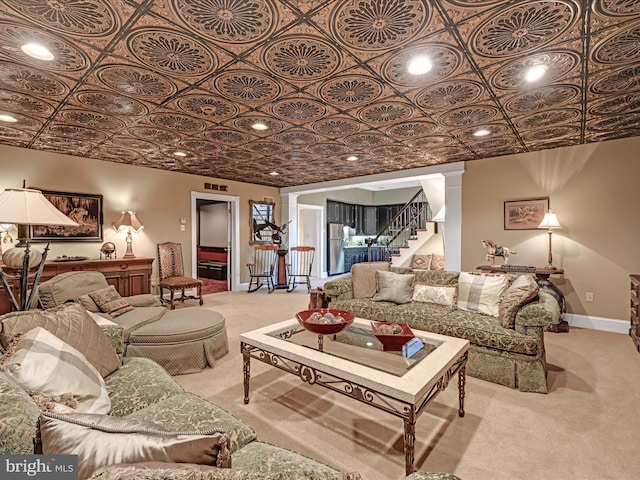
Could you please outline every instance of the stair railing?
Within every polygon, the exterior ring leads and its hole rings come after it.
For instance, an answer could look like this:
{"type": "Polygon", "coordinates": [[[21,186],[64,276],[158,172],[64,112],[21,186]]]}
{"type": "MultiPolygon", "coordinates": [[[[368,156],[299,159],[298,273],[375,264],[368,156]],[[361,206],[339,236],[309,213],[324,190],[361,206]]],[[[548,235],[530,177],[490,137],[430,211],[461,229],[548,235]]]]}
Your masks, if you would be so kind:
{"type": "Polygon", "coordinates": [[[416,238],[418,230],[425,228],[432,215],[426,196],[422,188],[414,194],[414,195],[393,217],[377,234],[374,238],[367,240],[369,262],[378,261],[391,261],[391,257],[400,253],[400,249],[408,247],[410,239],[416,238]]]}

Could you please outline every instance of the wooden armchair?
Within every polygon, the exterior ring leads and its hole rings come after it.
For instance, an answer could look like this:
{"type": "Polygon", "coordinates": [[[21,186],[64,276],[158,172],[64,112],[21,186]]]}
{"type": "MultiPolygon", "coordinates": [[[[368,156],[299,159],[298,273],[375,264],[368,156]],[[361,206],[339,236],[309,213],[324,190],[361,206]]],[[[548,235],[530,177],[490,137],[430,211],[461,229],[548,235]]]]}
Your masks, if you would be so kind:
{"type": "Polygon", "coordinates": [[[172,242],[166,242],[157,245],[158,258],[160,298],[161,302],[167,302],[164,298],[164,289],[170,290],[170,308],[175,309],[174,296],[176,290],[180,290],[182,295],[178,298],[182,303],[186,299],[194,299],[199,300],[199,304],[203,306],[202,288],[203,282],[199,279],[184,276],[184,267],[182,253],[181,244],[172,242]],[[197,288],[197,296],[185,295],[185,289],[197,288]]]}

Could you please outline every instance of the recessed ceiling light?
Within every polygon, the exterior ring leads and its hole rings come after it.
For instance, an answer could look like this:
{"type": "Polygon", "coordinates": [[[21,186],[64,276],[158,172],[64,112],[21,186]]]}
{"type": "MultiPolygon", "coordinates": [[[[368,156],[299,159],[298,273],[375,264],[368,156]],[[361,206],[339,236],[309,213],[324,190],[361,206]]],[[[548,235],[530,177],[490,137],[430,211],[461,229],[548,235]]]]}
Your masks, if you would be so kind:
{"type": "Polygon", "coordinates": [[[172,155],[179,157],[186,157],[187,155],[187,153],[181,151],[177,151],[172,155]]]}
{"type": "Polygon", "coordinates": [[[272,171],[274,172],[270,172],[269,175],[274,176],[278,176],[279,174],[278,172],[272,171]]]}
{"type": "Polygon", "coordinates": [[[528,69],[525,73],[525,77],[524,77],[527,82],[534,82],[540,79],[544,75],[547,68],[545,65],[537,65],[528,69]]]}
{"type": "Polygon", "coordinates": [[[358,160],[358,157],[354,155],[353,155],[346,157],[346,160],[349,161],[354,161],[358,160]]]}
{"type": "Polygon", "coordinates": [[[11,115],[7,114],[0,114],[0,121],[11,123],[17,122],[17,119],[11,115]]]}
{"type": "Polygon", "coordinates": [[[33,43],[28,43],[21,46],[21,50],[27,55],[31,57],[39,60],[50,61],[54,59],[54,55],[44,46],[39,44],[33,43]]]}
{"type": "Polygon", "coordinates": [[[252,125],[252,127],[253,129],[262,131],[263,130],[267,130],[268,128],[269,127],[265,124],[260,122],[257,122],[252,125]]]}
{"type": "Polygon", "coordinates": [[[483,128],[478,130],[473,133],[474,136],[479,137],[485,136],[490,134],[491,133],[490,130],[486,129],[483,128]]]}
{"type": "Polygon", "coordinates": [[[409,63],[408,68],[408,73],[415,75],[421,75],[431,70],[432,64],[428,57],[424,56],[420,56],[412,59],[409,63]]]}

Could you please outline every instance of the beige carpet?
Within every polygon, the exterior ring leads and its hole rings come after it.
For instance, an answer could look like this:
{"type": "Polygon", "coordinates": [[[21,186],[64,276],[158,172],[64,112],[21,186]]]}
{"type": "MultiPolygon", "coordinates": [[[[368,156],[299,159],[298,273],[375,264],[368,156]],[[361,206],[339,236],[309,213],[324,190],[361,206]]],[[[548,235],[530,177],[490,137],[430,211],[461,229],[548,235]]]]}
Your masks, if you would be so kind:
{"type": "MultiPolygon", "coordinates": [[[[422,470],[451,472],[466,480],[504,479],[623,480],[640,478],[640,357],[628,336],[575,328],[568,334],[546,333],[550,393],[546,395],[521,392],[468,377],[464,419],[457,417],[457,389],[455,381],[432,403],[419,419],[416,428],[416,464],[422,470]]],[[[205,307],[218,311],[226,317],[231,352],[214,367],[197,374],[175,377],[185,388],[215,402],[254,427],[259,439],[298,451],[345,471],[359,471],[366,480],[400,479],[404,477],[404,459],[402,449],[402,423],[400,419],[319,387],[304,384],[296,377],[258,362],[252,361],[251,402],[246,406],[243,401],[242,360],[239,351],[239,333],[292,317],[297,310],[307,309],[308,297],[305,287],[291,293],[281,290],[269,295],[266,291],[217,293],[205,297],[205,307]]]]}

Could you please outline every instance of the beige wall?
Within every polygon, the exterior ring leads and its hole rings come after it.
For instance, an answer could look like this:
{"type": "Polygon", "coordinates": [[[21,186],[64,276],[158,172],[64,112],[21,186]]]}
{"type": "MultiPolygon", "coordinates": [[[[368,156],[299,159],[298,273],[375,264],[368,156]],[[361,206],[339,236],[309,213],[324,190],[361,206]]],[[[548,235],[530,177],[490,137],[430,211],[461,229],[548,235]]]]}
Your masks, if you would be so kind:
{"type": "MultiPolygon", "coordinates": [[[[640,191],[638,184],[640,177],[640,137],[567,148],[467,162],[463,179],[462,270],[471,270],[486,262],[481,240],[487,238],[518,251],[510,260],[511,264],[545,266],[547,258],[547,232],[542,230],[506,231],[503,227],[503,201],[546,196],[564,228],[553,233],[554,265],[565,270],[565,275],[552,278],[566,295],[569,313],[617,319],[627,322],[629,312],[629,273],[640,273],[640,191]],[[585,292],[594,292],[594,303],[585,302],[585,292]]],[[[223,194],[202,189],[205,182],[229,185],[228,195],[240,197],[240,270],[242,283],[248,281],[245,262],[250,256],[248,213],[248,199],[279,198],[278,189],[232,181],[79,158],[5,146],[0,146],[0,189],[21,186],[24,178],[28,185],[45,189],[104,195],[104,241],[112,241],[117,245],[119,257],[125,250],[124,236],[109,228],[122,209],[136,209],[146,229],[134,238],[135,255],[155,257],[155,243],[171,240],[182,242],[189,272],[191,253],[191,234],[189,221],[185,233],[179,230],[179,217],[191,218],[190,191],[223,194]]],[[[50,258],[60,255],[84,255],[97,259],[101,243],[58,243],[51,245],[50,258]]],[[[347,192],[329,197],[347,201],[364,200],[371,192],[362,193],[353,198],[347,192]]],[[[378,192],[370,197],[375,205],[381,203],[378,192]]]]}
{"type": "MultiPolygon", "coordinates": [[[[48,190],[96,194],[103,194],[104,230],[104,241],[112,241],[116,244],[118,257],[122,256],[126,251],[125,235],[114,232],[111,226],[123,209],[135,210],[146,228],[139,234],[133,236],[133,251],[137,257],[156,257],[156,244],[167,241],[174,241],[182,243],[187,272],[191,272],[191,191],[239,197],[240,219],[240,282],[248,282],[248,274],[244,265],[250,259],[252,248],[249,244],[249,199],[262,200],[265,196],[279,198],[279,189],[239,182],[133,166],[5,146],[0,146],[0,189],[21,187],[24,178],[26,185],[48,190]],[[204,182],[228,186],[228,192],[204,190],[204,182]],[[180,217],[187,217],[187,231],[180,231],[180,217]]],[[[61,255],[81,255],[98,259],[101,242],[67,243],[56,242],[51,244],[49,259],[61,255]]],[[[158,276],[154,261],[154,278],[158,276]]]]}
{"type": "Polygon", "coordinates": [[[570,313],[629,321],[629,273],[640,273],[640,158],[640,137],[470,162],[466,163],[463,178],[462,270],[471,270],[487,261],[481,240],[487,238],[501,245],[516,249],[519,253],[511,257],[509,264],[546,266],[548,247],[548,234],[546,230],[503,230],[503,201],[547,196],[563,228],[553,232],[553,265],[566,271],[563,276],[555,276],[551,279],[565,294],[570,313]],[[594,303],[585,302],[585,292],[594,293],[594,303]]]}

